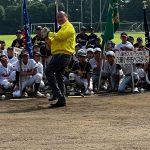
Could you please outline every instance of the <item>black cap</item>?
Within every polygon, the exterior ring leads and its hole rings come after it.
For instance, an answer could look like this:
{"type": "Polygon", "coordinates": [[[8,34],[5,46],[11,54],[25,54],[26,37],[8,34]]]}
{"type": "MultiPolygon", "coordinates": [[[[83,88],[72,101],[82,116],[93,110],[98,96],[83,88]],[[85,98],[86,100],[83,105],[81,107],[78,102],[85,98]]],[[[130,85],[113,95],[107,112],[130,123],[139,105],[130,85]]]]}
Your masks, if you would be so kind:
{"type": "Polygon", "coordinates": [[[101,40],[99,37],[96,37],[95,41],[96,39],[96,41],[101,40]]]}
{"type": "Polygon", "coordinates": [[[122,32],[121,35],[122,36],[128,36],[126,32],[122,32]]]}
{"type": "Polygon", "coordinates": [[[33,47],[33,48],[38,47],[40,46],[38,44],[34,44],[33,47]]]}
{"type": "Polygon", "coordinates": [[[108,41],[107,44],[112,44],[112,41],[108,41]]]}
{"type": "Polygon", "coordinates": [[[12,48],[11,46],[7,48],[7,51],[12,50],[13,50],[13,46],[12,48]]]}
{"type": "Polygon", "coordinates": [[[138,36],[137,41],[143,41],[142,37],[139,37],[138,36]]]}
{"type": "Polygon", "coordinates": [[[42,30],[42,26],[38,26],[37,25],[36,30],[42,30]]]}
{"type": "Polygon", "coordinates": [[[89,30],[94,30],[94,28],[92,27],[90,27],[89,30]]]}
{"type": "Polygon", "coordinates": [[[21,30],[17,30],[16,34],[21,34],[23,32],[21,30]]]}
{"type": "Polygon", "coordinates": [[[5,44],[5,41],[4,40],[0,40],[0,44],[5,44]]]}
{"type": "Polygon", "coordinates": [[[81,29],[81,31],[86,31],[88,29],[84,26],[82,26],[81,29]]]}

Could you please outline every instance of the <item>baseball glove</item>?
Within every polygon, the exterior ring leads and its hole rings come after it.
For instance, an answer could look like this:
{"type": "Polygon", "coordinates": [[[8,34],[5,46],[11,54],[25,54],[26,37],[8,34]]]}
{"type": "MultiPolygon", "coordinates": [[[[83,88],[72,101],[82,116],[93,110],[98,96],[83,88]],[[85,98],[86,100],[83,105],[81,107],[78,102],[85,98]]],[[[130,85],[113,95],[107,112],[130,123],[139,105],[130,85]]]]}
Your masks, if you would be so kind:
{"type": "Polygon", "coordinates": [[[43,38],[47,38],[48,36],[49,31],[50,33],[50,29],[46,27],[44,27],[41,31],[41,37],[43,38]]]}

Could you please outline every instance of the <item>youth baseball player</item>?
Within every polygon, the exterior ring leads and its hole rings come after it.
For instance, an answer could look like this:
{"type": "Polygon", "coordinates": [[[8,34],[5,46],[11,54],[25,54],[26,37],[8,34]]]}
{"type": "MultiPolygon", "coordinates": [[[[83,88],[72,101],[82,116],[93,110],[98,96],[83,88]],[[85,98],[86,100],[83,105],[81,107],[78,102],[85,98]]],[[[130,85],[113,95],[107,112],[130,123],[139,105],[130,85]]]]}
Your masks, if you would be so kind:
{"type": "Polygon", "coordinates": [[[81,93],[86,94],[91,94],[92,86],[91,81],[91,77],[92,69],[90,63],[86,61],[86,54],[85,50],[81,49],[78,52],[78,56],[79,62],[78,62],[74,65],[72,69],[72,73],[69,74],[69,78],[72,80],[76,80],[75,81],[77,85],[77,86],[81,88],[81,93]]]}
{"type": "Polygon", "coordinates": [[[101,60],[101,49],[97,47],[97,49],[96,47],[93,51],[95,52],[93,54],[94,56],[89,62],[91,65],[93,71],[92,75],[93,85],[93,89],[96,90],[98,89],[99,78],[100,74],[100,68],[101,64],[100,66],[101,60]]]}
{"type": "Polygon", "coordinates": [[[8,59],[7,56],[3,55],[1,57],[0,72],[0,85],[5,89],[9,89],[13,87],[13,82],[14,82],[16,78],[15,77],[15,71],[14,73],[12,64],[8,63],[8,59]]]}
{"type": "Polygon", "coordinates": [[[38,73],[37,68],[38,67],[36,62],[32,59],[29,59],[29,55],[27,51],[25,50],[24,49],[21,53],[20,58],[21,56],[21,60],[18,60],[14,65],[14,69],[16,70],[16,83],[17,83],[14,90],[19,89],[19,80],[21,79],[22,86],[20,90],[22,90],[24,96],[27,96],[27,93],[24,91],[26,91],[26,87],[28,87],[34,85],[34,92],[35,96],[39,96],[38,93],[39,88],[42,78],[41,74],[38,73]],[[20,62],[21,61],[21,64],[20,62]]]}
{"type": "Polygon", "coordinates": [[[14,63],[18,60],[15,56],[14,58],[14,52],[13,47],[8,47],[7,50],[7,55],[9,62],[9,63],[13,64],[14,63]]]}
{"type": "Polygon", "coordinates": [[[128,36],[127,33],[123,32],[122,32],[120,37],[121,39],[121,43],[119,43],[119,44],[115,46],[114,50],[120,51],[129,50],[130,50],[130,51],[134,49],[133,45],[128,41],[126,40],[128,40],[128,36]]]}
{"type": "MultiPolygon", "coordinates": [[[[118,91],[122,93],[125,92],[126,87],[131,83],[133,82],[131,81],[134,80],[134,87],[133,92],[139,92],[138,87],[137,89],[137,85],[139,80],[139,75],[138,75],[136,66],[133,64],[123,64],[119,65],[121,66],[124,76],[120,81],[118,91]],[[132,78],[133,76],[133,79],[132,78]]],[[[121,38],[122,42],[115,47],[115,50],[120,51],[130,51],[134,50],[134,48],[132,44],[128,41],[126,40],[128,40],[128,36],[127,33],[123,32],[122,34],[121,32],[121,38]]]]}
{"type": "MultiPolygon", "coordinates": [[[[41,62],[40,61],[41,56],[40,52],[34,52],[33,55],[33,57],[35,61],[37,64],[37,73],[42,76],[40,77],[43,78],[43,66],[41,62]]],[[[41,89],[44,88],[45,85],[43,80],[41,80],[40,87],[41,89]]],[[[43,94],[38,91],[37,94],[40,96],[44,96],[44,94],[43,94]]]]}
{"type": "Polygon", "coordinates": [[[108,79],[109,83],[109,90],[114,91],[118,91],[118,87],[120,78],[123,74],[120,66],[119,68],[118,66],[115,62],[115,53],[113,51],[109,51],[107,52],[106,53],[106,60],[104,64],[104,68],[102,76],[102,78],[108,79]]]}

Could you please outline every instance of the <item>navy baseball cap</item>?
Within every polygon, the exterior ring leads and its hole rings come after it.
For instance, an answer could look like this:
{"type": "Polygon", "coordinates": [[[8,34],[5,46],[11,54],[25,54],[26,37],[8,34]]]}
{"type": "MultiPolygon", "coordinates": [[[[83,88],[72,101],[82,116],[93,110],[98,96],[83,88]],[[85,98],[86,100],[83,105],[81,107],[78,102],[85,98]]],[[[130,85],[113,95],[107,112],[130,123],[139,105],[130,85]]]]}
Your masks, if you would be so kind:
{"type": "Polygon", "coordinates": [[[138,36],[137,41],[143,41],[142,37],[139,37],[138,36]]]}
{"type": "Polygon", "coordinates": [[[9,47],[8,46],[7,51],[12,50],[13,50],[13,47],[9,47]]]}

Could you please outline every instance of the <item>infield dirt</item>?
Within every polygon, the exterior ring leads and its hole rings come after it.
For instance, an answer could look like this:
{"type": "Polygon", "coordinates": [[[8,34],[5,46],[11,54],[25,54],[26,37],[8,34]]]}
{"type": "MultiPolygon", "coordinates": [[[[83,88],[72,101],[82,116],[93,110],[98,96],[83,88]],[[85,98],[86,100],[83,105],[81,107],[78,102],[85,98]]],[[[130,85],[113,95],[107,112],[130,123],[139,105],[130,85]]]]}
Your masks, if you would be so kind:
{"type": "Polygon", "coordinates": [[[48,109],[49,102],[46,99],[11,101],[6,100],[0,101],[0,150],[149,150],[150,148],[150,93],[139,94],[123,95],[119,96],[107,95],[102,96],[95,95],[90,97],[80,98],[69,98],[67,101],[67,108],[48,109]]]}

